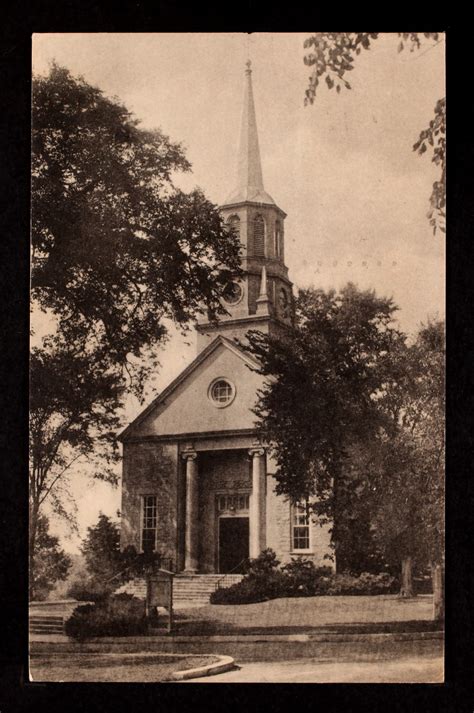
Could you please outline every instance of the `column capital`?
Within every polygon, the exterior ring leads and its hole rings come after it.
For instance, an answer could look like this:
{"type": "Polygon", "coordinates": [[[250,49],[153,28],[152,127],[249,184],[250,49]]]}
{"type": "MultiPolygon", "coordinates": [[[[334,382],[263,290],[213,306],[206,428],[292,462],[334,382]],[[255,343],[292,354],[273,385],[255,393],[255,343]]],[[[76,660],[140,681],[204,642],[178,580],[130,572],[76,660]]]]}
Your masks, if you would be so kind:
{"type": "Polygon", "coordinates": [[[260,447],[253,447],[249,449],[248,454],[252,457],[259,457],[264,455],[265,454],[265,450],[263,447],[259,446],[260,447]]]}
{"type": "Polygon", "coordinates": [[[185,460],[195,460],[197,457],[197,452],[195,451],[186,451],[182,453],[181,452],[181,457],[185,460]]]}

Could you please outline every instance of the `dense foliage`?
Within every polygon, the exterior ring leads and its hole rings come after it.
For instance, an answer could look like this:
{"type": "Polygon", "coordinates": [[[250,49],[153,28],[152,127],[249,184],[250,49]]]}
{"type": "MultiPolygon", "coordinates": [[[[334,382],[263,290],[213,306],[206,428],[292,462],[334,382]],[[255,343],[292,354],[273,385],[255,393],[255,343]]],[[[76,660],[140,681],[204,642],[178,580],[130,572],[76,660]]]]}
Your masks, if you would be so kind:
{"type": "Polygon", "coordinates": [[[118,524],[101,512],[96,525],[88,528],[88,533],[82,543],[81,550],[85,560],[88,576],[75,581],[70,584],[67,595],[80,601],[91,601],[96,602],[103,601],[117,589],[120,585],[134,577],[144,576],[148,571],[160,566],[162,557],[159,552],[150,552],[138,553],[133,546],[128,546],[124,550],[120,550],[120,529],[118,524]]]}
{"type": "Polygon", "coordinates": [[[208,308],[213,316],[223,311],[219,298],[239,268],[239,242],[225,228],[217,207],[210,203],[198,189],[187,195],[173,185],[173,174],[191,170],[182,148],[157,130],[145,131],[125,107],[63,68],[53,66],[47,77],[35,77],[33,85],[32,202],[32,297],[41,309],[52,310],[58,321],[58,331],[67,338],[88,346],[110,367],[127,364],[128,370],[134,370],[139,388],[143,375],[130,357],[140,358],[144,347],[159,344],[165,333],[164,316],[183,326],[198,312],[208,308]]]}
{"type": "Polygon", "coordinates": [[[157,350],[167,337],[167,319],[183,329],[203,310],[212,318],[222,312],[220,297],[240,272],[240,244],[236,236],[227,230],[217,209],[198,189],[186,194],[174,185],[174,174],[191,170],[182,148],[158,130],[146,131],[124,106],[63,68],[53,65],[48,75],[34,77],[32,104],[32,175],[31,286],[33,346],[31,358],[30,501],[30,572],[40,511],[46,499],[59,515],[67,515],[63,500],[68,490],[68,476],[85,465],[89,474],[116,483],[114,464],[117,458],[115,439],[119,425],[119,413],[127,389],[141,398],[144,380],[157,365],[157,350]]]}
{"type": "Polygon", "coordinates": [[[403,369],[396,383],[387,388],[379,404],[391,414],[392,427],[369,449],[372,487],[370,502],[372,507],[375,538],[387,558],[400,560],[409,557],[420,565],[444,562],[444,497],[445,415],[445,350],[444,323],[434,320],[421,328],[414,344],[406,349],[402,363],[403,369]]]}
{"type": "Polygon", "coordinates": [[[254,603],[282,597],[302,597],[324,595],[377,595],[392,593],[397,585],[395,578],[387,573],[375,574],[364,572],[359,575],[355,575],[348,572],[337,574],[328,566],[316,567],[312,561],[304,558],[292,558],[291,562],[281,567],[273,551],[267,548],[258,558],[251,560],[247,573],[241,581],[228,588],[217,589],[211,596],[211,604],[243,604],[254,603]]]}
{"type": "Polygon", "coordinates": [[[49,533],[49,521],[43,514],[38,520],[37,535],[32,560],[29,583],[29,596],[30,600],[40,601],[46,599],[49,593],[54,587],[56,582],[65,580],[71,567],[71,560],[59,546],[59,539],[49,533]]]}
{"type": "Polygon", "coordinates": [[[69,619],[65,623],[65,631],[66,635],[79,640],[85,640],[92,637],[109,636],[133,636],[146,635],[148,628],[148,620],[145,614],[144,601],[127,594],[120,594],[94,604],[82,605],[76,608],[69,619]]]}
{"type": "Polygon", "coordinates": [[[273,336],[250,332],[247,348],[260,362],[259,372],[267,378],[255,410],[261,439],[268,443],[276,462],[277,490],[294,501],[307,499],[309,511],[316,520],[329,523],[338,571],[403,573],[401,593],[409,597],[413,592],[411,576],[413,565],[423,572],[429,566],[442,566],[444,543],[444,324],[436,320],[421,328],[413,344],[393,324],[394,303],[348,284],[341,292],[304,289],[296,300],[295,323],[285,334],[273,336]]]}
{"type": "Polygon", "coordinates": [[[315,506],[319,515],[333,518],[337,507],[333,485],[345,468],[348,446],[355,442],[364,442],[374,437],[378,431],[383,417],[373,396],[384,385],[389,354],[403,338],[392,322],[396,308],[391,299],[377,297],[373,291],[360,291],[350,283],[339,292],[310,289],[301,290],[296,301],[295,324],[281,335],[266,335],[260,332],[248,332],[249,344],[246,348],[260,362],[259,373],[268,378],[260,393],[255,412],[259,419],[257,425],[261,438],[271,444],[277,467],[275,474],[278,492],[299,500],[315,496],[320,504],[315,506]]]}

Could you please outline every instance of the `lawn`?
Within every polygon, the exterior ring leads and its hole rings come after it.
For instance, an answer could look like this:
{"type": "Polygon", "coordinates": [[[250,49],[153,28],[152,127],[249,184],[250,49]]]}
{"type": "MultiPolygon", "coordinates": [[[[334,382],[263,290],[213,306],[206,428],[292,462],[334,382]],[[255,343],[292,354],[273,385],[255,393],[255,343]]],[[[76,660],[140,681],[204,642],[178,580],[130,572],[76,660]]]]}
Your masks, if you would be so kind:
{"type": "Polygon", "coordinates": [[[401,599],[394,595],[382,596],[325,596],[298,598],[282,598],[254,604],[236,605],[207,605],[199,608],[183,609],[176,612],[175,620],[177,633],[187,634],[278,633],[306,633],[322,631],[352,631],[356,632],[432,630],[437,627],[432,620],[432,595],[423,595],[407,600],[401,599]]]}
{"type": "Polygon", "coordinates": [[[32,680],[40,682],[161,682],[170,681],[174,672],[205,666],[218,661],[218,657],[193,655],[189,656],[166,654],[128,654],[118,653],[96,654],[52,654],[34,654],[30,656],[30,671],[32,680]]]}

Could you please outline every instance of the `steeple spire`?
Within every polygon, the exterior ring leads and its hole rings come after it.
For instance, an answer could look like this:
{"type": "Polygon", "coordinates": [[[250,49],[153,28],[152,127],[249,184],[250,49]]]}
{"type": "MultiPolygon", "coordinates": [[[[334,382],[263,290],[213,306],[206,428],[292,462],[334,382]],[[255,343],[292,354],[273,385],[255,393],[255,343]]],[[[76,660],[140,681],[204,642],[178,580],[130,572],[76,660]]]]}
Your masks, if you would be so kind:
{"type": "Polygon", "coordinates": [[[252,85],[252,76],[251,61],[246,61],[244,98],[241,125],[239,153],[238,158],[238,166],[237,187],[227,199],[223,205],[248,201],[275,205],[274,201],[264,189],[256,119],[252,85]]]}

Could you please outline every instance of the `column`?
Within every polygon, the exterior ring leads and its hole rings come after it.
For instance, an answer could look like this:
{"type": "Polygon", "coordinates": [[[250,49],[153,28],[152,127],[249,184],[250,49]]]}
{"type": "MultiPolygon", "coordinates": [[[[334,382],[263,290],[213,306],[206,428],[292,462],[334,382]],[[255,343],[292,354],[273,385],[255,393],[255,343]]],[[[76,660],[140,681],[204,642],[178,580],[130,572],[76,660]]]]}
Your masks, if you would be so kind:
{"type": "Polygon", "coordinates": [[[251,558],[257,558],[262,549],[262,530],[263,502],[265,495],[265,470],[264,461],[265,451],[262,447],[250,449],[249,454],[252,459],[252,492],[250,498],[250,533],[249,554],[251,558]]]}
{"type": "Polygon", "coordinates": [[[198,512],[198,477],[197,456],[197,452],[186,452],[181,455],[186,460],[186,500],[185,523],[185,572],[192,573],[197,572],[198,566],[198,527],[199,523],[198,512]]]}

